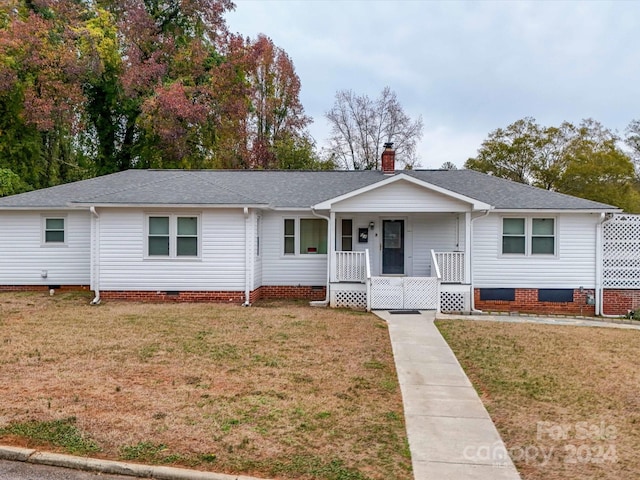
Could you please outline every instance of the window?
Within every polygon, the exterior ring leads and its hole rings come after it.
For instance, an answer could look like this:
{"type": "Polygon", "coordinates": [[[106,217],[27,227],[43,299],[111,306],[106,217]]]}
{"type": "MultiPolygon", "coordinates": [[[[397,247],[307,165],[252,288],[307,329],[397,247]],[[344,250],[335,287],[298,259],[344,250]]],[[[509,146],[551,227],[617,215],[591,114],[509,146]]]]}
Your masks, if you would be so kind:
{"type": "Polygon", "coordinates": [[[555,255],[555,218],[503,218],[502,229],[502,254],[534,255],[555,255]]]}
{"type": "Polygon", "coordinates": [[[284,219],[284,241],[283,252],[285,255],[308,254],[327,254],[327,222],[322,219],[310,218],[292,219],[284,219]]]}
{"type": "Polygon", "coordinates": [[[284,254],[295,254],[295,219],[284,219],[284,254]]]}
{"type": "Polygon", "coordinates": [[[503,254],[525,254],[525,220],[521,218],[503,218],[503,229],[502,250],[503,254]]]}
{"type": "Polygon", "coordinates": [[[353,251],[353,223],[351,219],[343,219],[341,227],[342,227],[341,234],[341,251],[353,251]]]}
{"type": "Polygon", "coordinates": [[[148,217],[148,228],[147,255],[150,257],[166,257],[170,258],[183,257],[198,257],[199,253],[199,239],[198,216],[152,215],[148,217]]]}
{"type": "Polygon", "coordinates": [[[553,255],[555,251],[554,220],[555,219],[547,218],[534,218],[532,221],[532,228],[531,251],[532,254],[548,254],[553,255]]]}
{"type": "Polygon", "coordinates": [[[44,243],[49,244],[65,244],[65,218],[44,218],[44,243]]]}
{"type": "Polygon", "coordinates": [[[148,256],[169,256],[170,250],[170,246],[169,223],[170,217],[149,217],[148,256]]]}
{"type": "Polygon", "coordinates": [[[197,256],[198,254],[197,217],[177,217],[177,246],[176,250],[177,256],[197,256]]]}

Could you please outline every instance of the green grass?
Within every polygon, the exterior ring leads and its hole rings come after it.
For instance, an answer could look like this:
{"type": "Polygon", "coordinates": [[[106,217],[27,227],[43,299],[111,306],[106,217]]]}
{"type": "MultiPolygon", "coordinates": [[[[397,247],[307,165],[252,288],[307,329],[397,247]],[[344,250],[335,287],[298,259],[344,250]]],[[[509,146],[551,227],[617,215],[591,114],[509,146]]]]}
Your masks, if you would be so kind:
{"type": "Polygon", "coordinates": [[[45,445],[49,444],[62,448],[69,453],[79,455],[87,455],[101,451],[96,442],[80,432],[76,426],[76,420],[73,416],[65,419],[42,422],[35,421],[23,423],[16,423],[0,429],[0,435],[15,435],[29,440],[32,445],[45,445]]]}

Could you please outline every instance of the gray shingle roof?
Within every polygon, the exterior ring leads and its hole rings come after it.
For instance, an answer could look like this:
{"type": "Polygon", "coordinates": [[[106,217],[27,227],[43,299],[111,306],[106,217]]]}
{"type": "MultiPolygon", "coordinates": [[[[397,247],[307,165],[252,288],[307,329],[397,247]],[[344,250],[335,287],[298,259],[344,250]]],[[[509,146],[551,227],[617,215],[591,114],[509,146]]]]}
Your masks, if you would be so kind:
{"type": "MultiPolygon", "coordinates": [[[[378,171],[330,171],[324,172],[290,171],[203,170],[199,171],[171,170],[129,170],[109,175],[12,196],[0,198],[0,208],[63,208],[73,204],[156,205],[262,205],[279,208],[305,208],[389,178],[378,171]]],[[[401,172],[423,181],[489,204],[499,209],[607,210],[616,207],[544,190],[468,170],[417,170],[401,172]]]]}

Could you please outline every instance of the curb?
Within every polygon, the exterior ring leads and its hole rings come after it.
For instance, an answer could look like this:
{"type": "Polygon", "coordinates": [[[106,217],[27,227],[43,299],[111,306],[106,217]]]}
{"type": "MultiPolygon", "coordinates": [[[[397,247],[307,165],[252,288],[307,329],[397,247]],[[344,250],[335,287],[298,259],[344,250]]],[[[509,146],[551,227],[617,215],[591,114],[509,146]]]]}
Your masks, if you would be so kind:
{"type": "Polygon", "coordinates": [[[130,476],[140,478],[146,478],[162,480],[266,480],[242,475],[231,475],[164,466],[154,466],[107,460],[38,451],[33,449],[7,446],[0,446],[0,459],[5,460],[60,467],[106,474],[130,476]]]}

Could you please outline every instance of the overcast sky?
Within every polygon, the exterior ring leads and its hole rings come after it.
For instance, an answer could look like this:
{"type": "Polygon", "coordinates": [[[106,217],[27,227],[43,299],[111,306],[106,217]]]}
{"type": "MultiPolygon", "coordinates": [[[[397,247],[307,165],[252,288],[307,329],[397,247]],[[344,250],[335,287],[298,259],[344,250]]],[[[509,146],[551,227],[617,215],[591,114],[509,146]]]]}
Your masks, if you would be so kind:
{"type": "Polygon", "coordinates": [[[395,91],[406,112],[412,117],[422,116],[425,128],[418,150],[422,168],[438,168],[448,160],[461,167],[466,159],[473,156],[488,133],[529,115],[545,126],[558,125],[565,120],[576,123],[590,117],[621,133],[632,119],[640,117],[640,2],[624,1],[457,2],[372,0],[234,0],[237,9],[226,16],[231,30],[253,38],[259,33],[265,33],[292,58],[302,85],[301,99],[306,111],[315,120],[309,129],[320,147],[326,144],[330,129],[323,115],[333,104],[336,91],[346,89],[375,98],[386,85],[395,91]]]}

